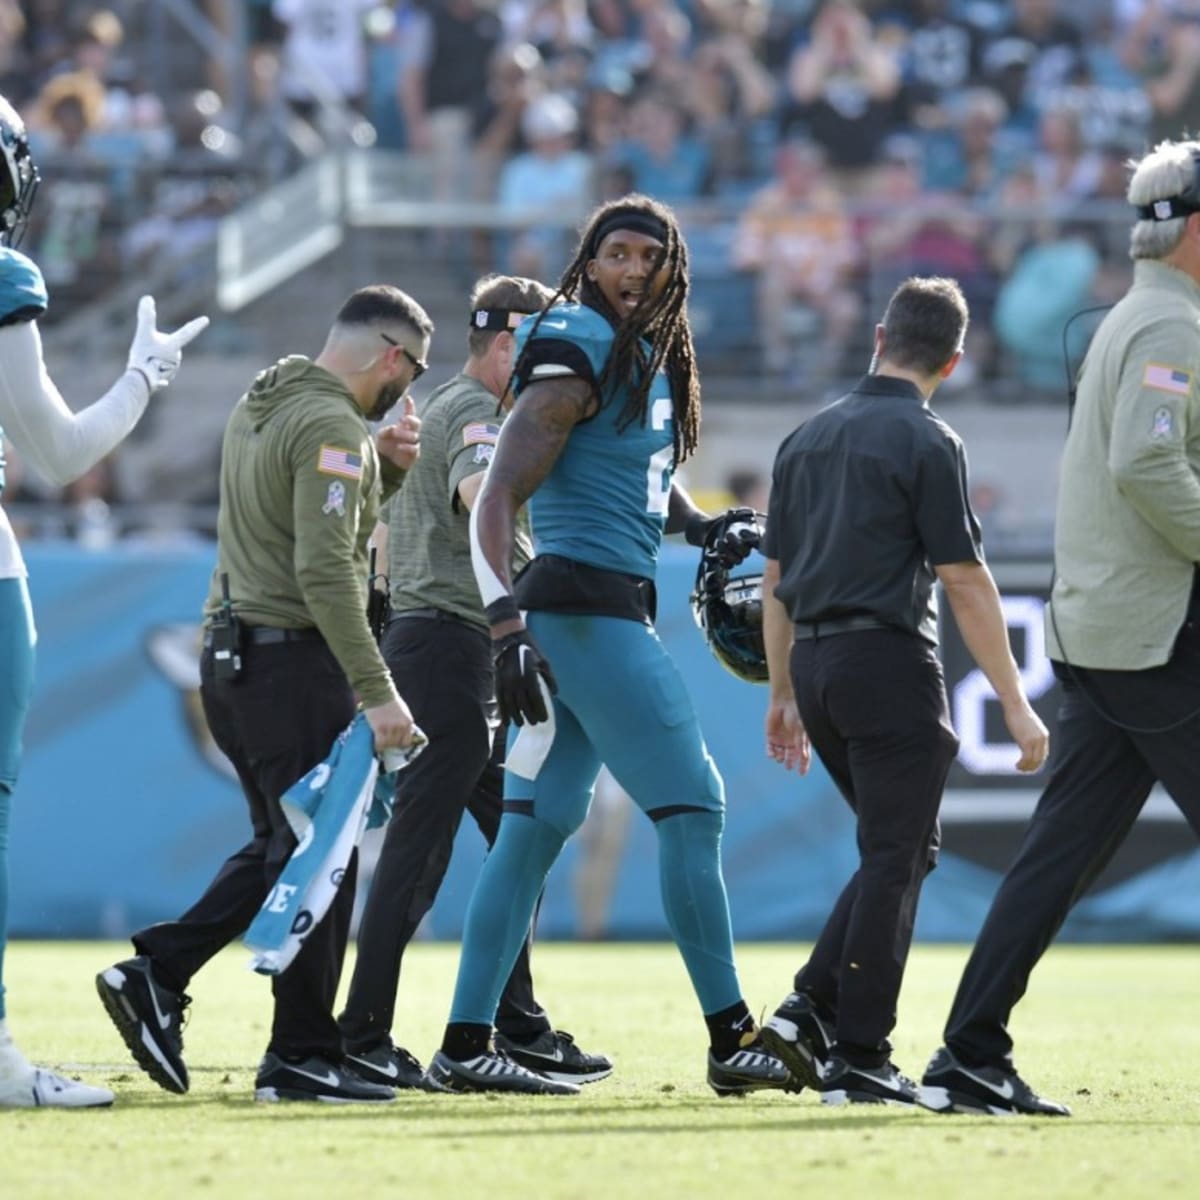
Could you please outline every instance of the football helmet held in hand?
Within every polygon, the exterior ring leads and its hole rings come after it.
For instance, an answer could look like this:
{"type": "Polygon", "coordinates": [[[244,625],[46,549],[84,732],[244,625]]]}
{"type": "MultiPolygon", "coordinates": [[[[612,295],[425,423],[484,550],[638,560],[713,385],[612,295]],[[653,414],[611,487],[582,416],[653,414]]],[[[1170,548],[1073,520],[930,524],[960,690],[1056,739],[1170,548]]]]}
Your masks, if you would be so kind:
{"type": "Polygon", "coordinates": [[[748,682],[765,683],[769,679],[763,630],[762,577],[761,568],[749,563],[731,567],[723,559],[718,546],[709,545],[702,551],[691,602],[694,617],[714,657],[732,674],[748,682]]]}
{"type": "Polygon", "coordinates": [[[763,516],[751,508],[737,506],[712,518],[699,513],[693,514],[684,529],[685,540],[691,544],[712,552],[726,568],[732,567],[742,562],[761,543],[763,516]]]}

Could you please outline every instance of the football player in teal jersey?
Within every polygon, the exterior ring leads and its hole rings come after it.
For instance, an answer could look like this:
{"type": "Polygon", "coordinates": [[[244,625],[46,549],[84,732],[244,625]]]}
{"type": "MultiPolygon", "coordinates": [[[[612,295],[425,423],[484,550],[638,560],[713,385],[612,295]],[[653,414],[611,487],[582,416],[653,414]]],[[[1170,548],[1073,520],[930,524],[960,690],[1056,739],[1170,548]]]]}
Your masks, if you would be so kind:
{"type": "Polygon", "coordinates": [[[472,559],[492,631],[498,701],[503,715],[518,727],[507,755],[504,816],[468,909],[457,985],[444,1041],[427,1070],[429,1083],[448,1091],[576,1092],[579,1088],[529,1072],[493,1048],[490,1038],[498,997],[528,927],[537,896],[566,839],[583,823],[602,762],[655,825],[664,910],[709,1030],[708,1083],[721,1095],[797,1086],[785,1067],[763,1047],[739,986],[720,859],[725,794],[681,677],[655,632],[655,572],[662,534],[677,531],[737,562],[758,542],[752,512],[742,510],[709,519],[673,480],[674,470],[696,447],[700,416],[699,380],[687,314],[687,249],[671,209],[635,194],[602,206],[592,217],[550,307],[522,324],[514,380],[518,398],[502,432],[472,520],[472,559]],[[509,572],[517,511],[527,503],[536,556],[513,584],[509,572]]]}
{"type": "MultiPolygon", "coordinates": [[[[21,119],[6,99],[0,96],[0,494],[4,479],[3,444],[5,438],[50,481],[63,485],[85,473],[131,432],[153,393],[168,384],[179,368],[182,349],[209,323],[198,317],[173,334],[158,333],[153,299],[143,296],[127,368],[105,395],[77,414],[69,410],[45,369],[36,321],[49,305],[44,279],[35,263],[16,249],[40,182],[21,119]]],[[[112,1104],[113,1093],[31,1065],[15,1046],[6,1019],[3,966],[7,927],[9,820],[21,753],[21,740],[32,689],[36,635],[22,556],[4,509],[0,507],[0,730],[0,1107],[97,1107],[112,1104]]]]}

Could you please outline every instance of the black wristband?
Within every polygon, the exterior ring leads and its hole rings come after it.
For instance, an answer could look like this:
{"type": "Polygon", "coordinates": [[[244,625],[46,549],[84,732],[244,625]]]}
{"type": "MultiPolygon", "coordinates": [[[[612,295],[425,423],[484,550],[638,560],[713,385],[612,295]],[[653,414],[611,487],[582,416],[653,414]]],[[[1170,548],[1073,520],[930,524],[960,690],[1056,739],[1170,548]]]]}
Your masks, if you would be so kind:
{"type": "Polygon", "coordinates": [[[690,545],[700,547],[704,545],[708,529],[713,519],[698,511],[691,514],[686,520],[683,531],[685,540],[690,545]]]}
{"type": "Polygon", "coordinates": [[[489,625],[494,626],[510,620],[521,620],[520,610],[514,597],[510,594],[501,597],[486,606],[485,612],[489,625]]]}

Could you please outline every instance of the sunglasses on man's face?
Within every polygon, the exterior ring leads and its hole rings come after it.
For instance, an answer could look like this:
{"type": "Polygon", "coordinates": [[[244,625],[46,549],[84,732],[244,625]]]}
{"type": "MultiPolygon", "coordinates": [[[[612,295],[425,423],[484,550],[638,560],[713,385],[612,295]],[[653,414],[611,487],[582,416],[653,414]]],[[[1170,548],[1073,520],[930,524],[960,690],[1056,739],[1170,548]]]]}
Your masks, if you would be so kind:
{"type": "Polygon", "coordinates": [[[409,350],[398,341],[379,330],[381,338],[391,345],[400,349],[405,358],[409,361],[413,369],[413,383],[417,380],[428,370],[429,364],[413,355],[409,350]]]}

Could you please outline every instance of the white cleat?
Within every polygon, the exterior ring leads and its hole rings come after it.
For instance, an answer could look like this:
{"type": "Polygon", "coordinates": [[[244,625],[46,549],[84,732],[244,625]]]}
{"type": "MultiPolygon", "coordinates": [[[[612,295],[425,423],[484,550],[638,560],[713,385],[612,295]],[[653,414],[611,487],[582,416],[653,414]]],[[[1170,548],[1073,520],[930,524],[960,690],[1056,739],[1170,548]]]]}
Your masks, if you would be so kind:
{"type": "Polygon", "coordinates": [[[37,1108],[46,1107],[69,1108],[91,1108],[112,1106],[115,1097],[112,1091],[73,1080],[42,1068],[29,1067],[27,1071],[11,1075],[0,1076],[0,1108],[37,1108]]]}

